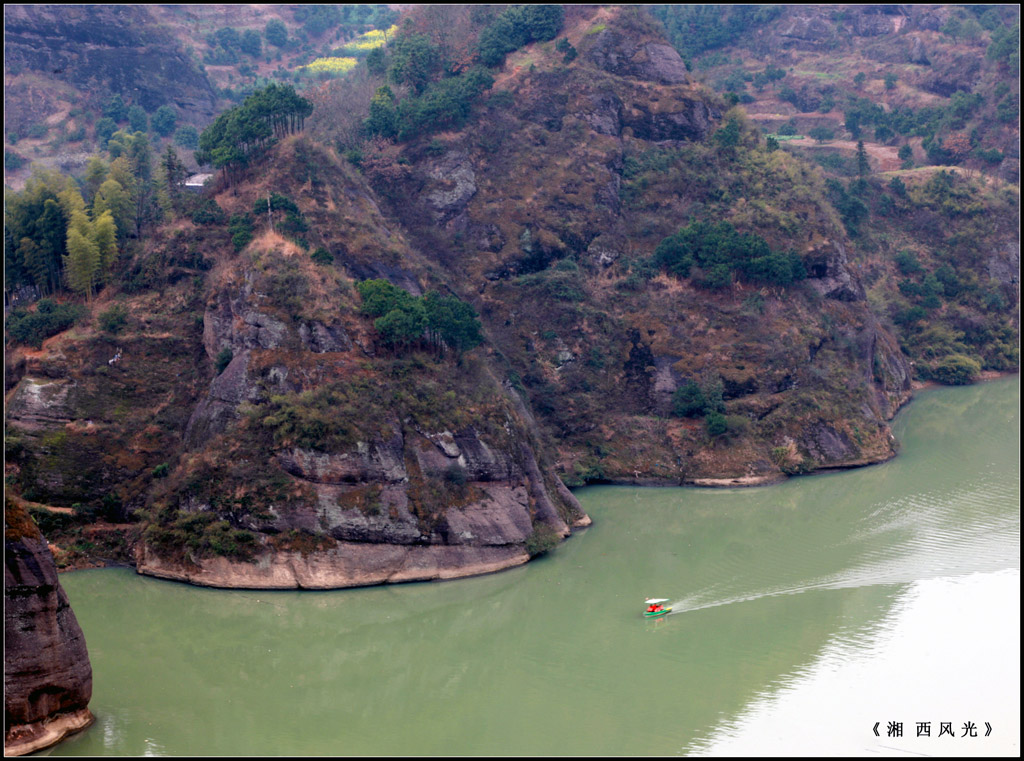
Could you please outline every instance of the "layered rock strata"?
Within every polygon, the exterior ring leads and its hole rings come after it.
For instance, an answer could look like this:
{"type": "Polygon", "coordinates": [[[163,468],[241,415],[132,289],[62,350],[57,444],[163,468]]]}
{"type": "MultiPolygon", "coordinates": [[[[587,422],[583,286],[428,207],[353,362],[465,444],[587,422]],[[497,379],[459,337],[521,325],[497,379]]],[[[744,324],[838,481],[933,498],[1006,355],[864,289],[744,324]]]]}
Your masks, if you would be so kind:
{"type": "Polygon", "coordinates": [[[58,579],[56,566],[46,541],[24,509],[8,503],[5,509],[5,671],[4,682],[5,704],[5,756],[25,755],[48,747],[91,724],[95,719],[87,707],[92,693],[92,671],[83,634],[58,579]]]}

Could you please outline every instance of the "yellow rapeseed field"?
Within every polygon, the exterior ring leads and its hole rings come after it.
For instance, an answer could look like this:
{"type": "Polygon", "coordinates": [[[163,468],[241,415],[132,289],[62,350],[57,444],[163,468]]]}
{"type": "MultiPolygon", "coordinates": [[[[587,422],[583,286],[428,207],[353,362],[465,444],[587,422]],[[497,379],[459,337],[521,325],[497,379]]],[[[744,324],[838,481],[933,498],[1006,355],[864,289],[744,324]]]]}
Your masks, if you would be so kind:
{"type": "Polygon", "coordinates": [[[343,74],[355,67],[357,63],[357,59],[350,57],[326,57],[319,58],[302,67],[310,73],[315,73],[326,72],[334,74],[343,74]]]}

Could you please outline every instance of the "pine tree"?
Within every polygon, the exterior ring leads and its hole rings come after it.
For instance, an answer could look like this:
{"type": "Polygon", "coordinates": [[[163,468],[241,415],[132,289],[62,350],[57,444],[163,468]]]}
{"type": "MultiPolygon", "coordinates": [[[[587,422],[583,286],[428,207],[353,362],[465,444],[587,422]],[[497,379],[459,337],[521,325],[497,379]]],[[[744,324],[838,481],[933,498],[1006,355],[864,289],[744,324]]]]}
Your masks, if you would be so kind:
{"type": "Polygon", "coordinates": [[[863,141],[864,140],[859,140],[857,144],[857,150],[856,154],[858,171],[858,175],[863,178],[870,174],[870,164],[863,141]]]}

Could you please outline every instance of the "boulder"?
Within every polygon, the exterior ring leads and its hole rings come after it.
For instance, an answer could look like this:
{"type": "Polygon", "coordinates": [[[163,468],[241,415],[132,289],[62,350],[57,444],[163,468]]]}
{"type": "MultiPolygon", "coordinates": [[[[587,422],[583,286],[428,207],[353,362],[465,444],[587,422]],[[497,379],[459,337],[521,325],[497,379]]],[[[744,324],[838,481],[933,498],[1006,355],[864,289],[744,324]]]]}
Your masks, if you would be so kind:
{"type": "Polygon", "coordinates": [[[611,29],[605,29],[598,33],[585,54],[598,67],[613,74],[669,85],[690,83],[690,78],[683,60],[672,46],[661,42],[638,42],[611,29]]]}

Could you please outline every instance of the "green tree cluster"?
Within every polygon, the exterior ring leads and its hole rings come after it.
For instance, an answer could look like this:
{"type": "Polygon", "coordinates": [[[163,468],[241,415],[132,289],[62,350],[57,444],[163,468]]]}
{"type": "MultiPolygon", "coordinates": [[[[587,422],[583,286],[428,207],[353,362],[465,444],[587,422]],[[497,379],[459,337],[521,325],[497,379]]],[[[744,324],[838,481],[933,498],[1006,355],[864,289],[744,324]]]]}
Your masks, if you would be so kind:
{"type": "Polygon", "coordinates": [[[293,13],[293,18],[302,25],[303,30],[310,36],[317,37],[329,29],[338,25],[342,20],[341,8],[335,4],[323,4],[321,5],[302,5],[294,6],[293,13]]]}
{"type": "Polygon", "coordinates": [[[46,338],[67,329],[83,316],[84,310],[82,306],[77,304],[59,304],[48,297],[37,301],[35,312],[22,308],[15,308],[5,318],[5,328],[11,340],[38,348],[46,338]]]}
{"type": "Polygon", "coordinates": [[[561,29],[564,17],[564,11],[561,5],[517,5],[506,9],[489,25],[481,31],[478,42],[478,52],[481,60],[486,66],[493,67],[503,65],[507,54],[533,41],[545,41],[553,39],[561,29]]]}
{"type": "Polygon", "coordinates": [[[97,157],[90,162],[83,187],[91,197],[88,205],[74,181],[52,170],[35,169],[22,192],[9,191],[5,199],[5,288],[9,290],[31,282],[44,294],[54,293],[66,287],[88,297],[106,280],[117,255],[121,229],[130,223],[132,199],[124,191],[120,181],[133,182],[128,157],[123,157],[109,166],[97,157]]]}
{"type": "Polygon", "coordinates": [[[393,347],[407,347],[424,340],[439,350],[452,349],[459,355],[482,342],[481,325],[473,307],[453,296],[445,296],[430,290],[422,297],[414,297],[406,291],[381,278],[361,281],[356,287],[363,301],[361,312],[375,318],[374,326],[384,342],[393,347]]]}
{"type": "Polygon", "coordinates": [[[859,196],[856,190],[863,187],[852,183],[849,189],[843,185],[840,181],[829,177],[826,181],[827,197],[838,213],[848,233],[853,237],[858,236],[864,221],[868,218],[870,211],[867,205],[859,196]]]}
{"type": "Polygon", "coordinates": [[[574,60],[578,54],[576,48],[569,43],[568,38],[562,37],[564,38],[559,39],[555,46],[557,51],[563,53],[563,63],[567,64],[574,60]]]}
{"type": "Polygon", "coordinates": [[[700,384],[691,379],[676,389],[672,399],[672,414],[677,417],[695,418],[700,417],[704,418],[705,429],[710,437],[720,436],[729,430],[728,420],[724,414],[723,385],[719,377],[714,380],[700,384]]]}
{"type": "Polygon", "coordinates": [[[312,112],[312,102],[298,95],[292,86],[273,83],[247,97],[243,103],[221,114],[201,135],[195,157],[198,163],[225,169],[229,176],[247,166],[252,155],[288,134],[302,129],[305,120],[312,112]]]}
{"type": "Polygon", "coordinates": [[[262,53],[262,38],[259,32],[253,29],[248,29],[241,33],[241,38],[239,44],[240,50],[250,56],[256,58],[260,57],[262,53]]]}
{"type": "Polygon", "coordinates": [[[197,129],[191,125],[184,125],[175,130],[174,139],[175,144],[181,147],[189,149],[194,149],[198,147],[199,133],[197,129]]]}
{"type": "Polygon", "coordinates": [[[107,117],[103,117],[96,122],[94,129],[96,139],[101,148],[106,148],[108,142],[112,136],[117,130],[117,124],[114,119],[107,117]]]}
{"type": "Polygon", "coordinates": [[[311,258],[316,264],[326,266],[334,263],[334,255],[323,246],[319,246],[311,253],[311,258]]]}
{"type": "Polygon", "coordinates": [[[123,304],[119,303],[113,305],[98,315],[98,325],[103,331],[114,334],[118,334],[123,330],[127,323],[128,317],[128,312],[127,307],[123,304]]]}
{"type": "Polygon", "coordinates": [[[935,364],[930,370],[931,378],[948,385],[964,385],[972,383],[978,378],[981,372],[981,365],[971,357],[961,354],[952,354],[945,357],[935,364]]]}
{"type": "Polygon", "coordinates": [[[367,134],[405,141],[445,129],[457,129],[465,123],[472,113],[472,107],[481,94],[493,85],[493,77],[483,68],[477,67],[457,76],[444,78],[427,86],[420,96],[409,96],[397,102],[391,88],[385,85],[378,88],[370,102],[369,115],[363,124],[367,134]]]}
{"type": "Polygon", "coordinates": [[[157,179],[154,175],[152,150],[147,134],[140,131],[133,133],[118,130],[108,143],[108,154],[112,159],[106,179],[115,181],[109,184],[105,181],[100,187],[96,197],[91,200],[96,214],[110,208],[122,239],[131,232],[135,237],[141,236],[144,227],[160,218],[157,196],[157,179]]]}
{"type": "Polygon", "coordinates": [[[285,48],[288,44],[288,31],[286,25],[279,19],[271,19],[266,24],[264,30],[264,36],[269,43],[279,48],[285,48]]]}
{"type": "Polygon", "coordinates": [[[308,226],[300,210],[293,200],[279,193],[273,192],[268,197],[256,199],[252,212],[256,220],[268,219],[274,225],[276,230],[287,236],[302,242],[302,235],[308,230],[308,226]]]}
{"type": "Polygon", "coordinates": [[[752,82],[756,90],[760,92],[767,85],[773,82],[783,79],[786,75],[786,71],[780,67],[769,64],[764,71],[756,73],[753,77],[752,82]]]}
{"type": "Polygon", "coordinates": [[[820,144],[833,139],[835,134],[833,129],[824,125],[818,125],[813,127],[808,131],[808,135],[820,144]]]}
{"type": "Polygon", "coordinates": [[[695,286],[716,290],[730,284],[734,273],[752,282],[762,282],[780,285],[789,285],[806,277],[806,270],[801,258],[794,252],[772,251],[765,240],[755,233],[740,233],[730,222],[722,221],[717,223],[694,222],[662,240],[654,252],[654,263],[677,277],[693,279],[695,286]]]}
{"type": "Polygon", "coordinates": [[[742,135],[742,126],[740,122],[737,118],[729,118],[724,125],[713,134],[713,139],[724,151],[729,152],[733,151],[739,143],[742,135]]]}
{"type": "Polygon", "coordinates": [[[146,132],[149,127],[149,119],[145,110],[141,106],[136,104],[128,108],[128,120],[130,128],[133,132],[146,132]]]}
{"type": "Polygon", "coordinates": [[[28,161],[25,157],[13,151],[11,151],[5,148],[4,153],[4,162],[5,168],[9,171],[16,171],[25,165],[28,161]]]}
{"type": "Polygon", "coordinates": [[[230,217],[228,230],[234,248],[236,252],[241,251],[254,238],[252,218],[247,214],[235,214],[230,217]]]}
{"type": "Polygon", "coordinates": [[[5,288],[9,290],[31,282],[44,294],[54,293],[62,287],[63,259],[66,252],[67,217],[58,199],[59,194],[69,189],[70,180],[54,171],[35,168],[22,192],[8,191],[5,195],[5,288]]]}
{"type": "Polygon", "coordinates": [[[997,63],[1010,71],[1019,71],[1019,46],[1020,38],[1019,21],[1011,27],[1001,27],[994,30],[991,35],[991,41],[986,51],[986,58],[997,63]]]}
{"type": "Polygon", "coordinates": [[[117,241],[116,228],[111,212],[107,209],[92,220],[79,194],[76,204],[72,205],[66,240],[67,254],[62,258],[68,287],[80,295],[91,297],[95,289],[103,283],[117,253],[117,241]]]}
{"type": "Polygon", "coordinates": [[[663,25],[668,39],[685,60],[691,60],[703,52],[727,46],[737,40],[744,33],[768,23],[784,11],[784,7],[777,5],[750,5],[746,4],[720,5],[676,4],[646,6],[646,10],[663,25]]]}
{"type": "MultiPolygon", "coordinates": [[[[252,39],[246,39],[246,35],[231,27],[224,27],[206,35],[206,42],[210,49],[204,56],[204,62],[213,65],[233,65],[238,63],[240,55],[245,47],[252,48],[252,39]]],[[[259,32],[254,32],[256,36],[256,44],[260,44],[259,32]]]]}
{"type": "Polygon", "coordinates": [[[411,32],[400,35],[391,46],[387,71],[389,79],[394,83],[407,85],[417,94],[422,94],[428,85],[437,78],[442,70],[442,62],[440,48],[433,44],[426,35],[411,32]]]}
{"type": "Polygon", "coordinates": [[[174,132],[177,121],[177,114],[173,107],[166,105],[161,105],[153,115],[151,121],[151,125],[153,129],[158,135],[166,137],[170,135],[174,132]]]}
{"type": "Polygon", "coordinates": [[[108,98],[104,103],[102,107],[102,113],[103,117],[111,119],[115,124],[127,121],[128,117],[128,107],[119,93],[115,93],[108,98]]]}

